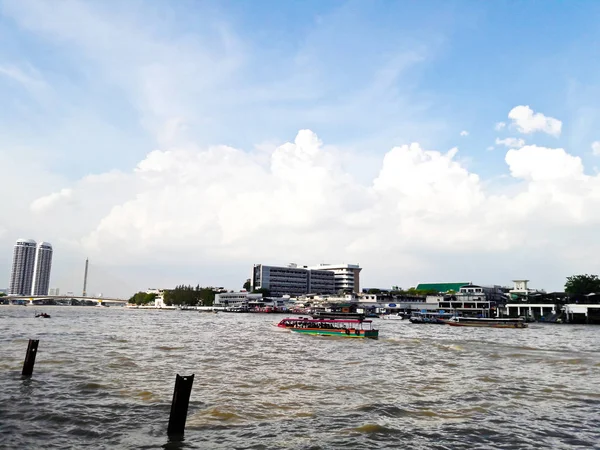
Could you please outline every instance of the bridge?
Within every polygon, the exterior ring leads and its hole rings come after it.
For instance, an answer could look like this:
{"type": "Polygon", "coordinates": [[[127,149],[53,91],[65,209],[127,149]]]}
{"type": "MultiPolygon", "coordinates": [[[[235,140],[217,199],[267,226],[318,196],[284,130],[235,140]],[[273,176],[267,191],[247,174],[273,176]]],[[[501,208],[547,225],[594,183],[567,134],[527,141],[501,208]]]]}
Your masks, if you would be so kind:
{"type": "Polygon", "coordinates": [[[46,304],[49,300],[53,300],[57,304],[62,304],[76,300],[79,302],[86,302],[88,301],[96,303],[98,305],[106,305],[123,306],[127,304],[128,300],[119,299],[119,298],[98,297],[94,297],[71,295],[66,295],[26,296],[8,295],[10,296],[0,297],[0,300],[8,301],[12,304],[41,305],[46,304]]]}

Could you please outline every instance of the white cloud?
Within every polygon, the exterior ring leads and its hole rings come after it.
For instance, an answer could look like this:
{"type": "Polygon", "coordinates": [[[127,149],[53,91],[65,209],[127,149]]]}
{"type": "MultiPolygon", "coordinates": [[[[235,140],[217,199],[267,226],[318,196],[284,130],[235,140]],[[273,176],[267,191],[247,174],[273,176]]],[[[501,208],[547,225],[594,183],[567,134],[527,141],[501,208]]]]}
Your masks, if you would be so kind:
{"type": "MultiPolygon", "coordinates": [[[[79,115],[84,102],[97,118],[115,118],[111,126],[92,128],[84,121],[58,120],[46,126],[59,136],[52,151],[45,128],[39,134],[42,161],[7,144],[0,151],[0,165],[6,170],[0,192],[6,214],[0,218],[3,252],[9,255],[14,235],[38,236],[56,245],[54,270],[67,272],[65,259],[71,257],[79,264],[89,253],[98,278],[101,266],[114,269],[140,288],[197,282],[237,287],[247,278],[252,263],[360,261],[365,282],[375,286],[464,278],[483,283],[507,283],[515,276],[528,276],[537,286],[557,289],[566,275],[600,265],[600,248],[595,239],[600,219],[600,177],[585,175],[581,160],[562,149],[517,145],[505,154],[506,173],[494,187],[469,168],[483,166],[456,151],[428,151],[434,143],[457,133],[451,118],[440,117],[435,98],[401,79],[414,65],[431,61],[439,37],[415,46],[413,38],[384,39],[390,47],[374,54],[366,50],[358,60],[354,46],[349,58],[342,57],[333,37],[355,31],[351,22],[324,17],[322,27],[296,41],[305,43],[296,53],[271,60],[274,54],[252,46],[252,39],[240,38],[211,14],[198,14],[201,33],[177,33],[177,21],[145,16],[139,3],[119,3],[115,14],[100,4],[73,1],[68,3],[18,0],[4,2],[3,11],[22,32],[17,37],[43,41],[68,64],[64,72],[46,74],[56,93],[49,115],[34,118],[38,124],[71,107],[79,115]],[[133,130],[145,137],[135,147],[122,138],[93,150],[70,138],[84,136],[83,143],[101,140],[111,128],[133,130]],[[320,130],[340,147],[325,146],[312,131],[302,129],[291,143],[278,144],[302,123],[320,130]],[[47,172],[60,166],[78,167],[78,174],[87,174],[93,167],[97,174],[60,177],[47,172]],[[25,164],[33,184],[12,178],[25,164]],[[106,160],[107,172],[88,162],[92,156],[106,160]],[[62,122],[70,124],[74,131],[66,134],[62,122]],[[252,149],[251,142],[271,142],[252,149]]],[[[540,130],[558,136],[562,124],[522,106],[512,109],[511,123],[525,134],[540,130]]],[[[26,64],[2,67],[1,79],[10,86],[13,80],[31,88],[43,87],[44,78],[26,64]]],[[[371,28],[355,41],[366,48],[380,39],[371,28]]],[[[12,144],[27,134],[15,132],[12,144]]],[[[502,121],[495,129],[507,129],[502,121]]]]}
{"type": "Polygon", "coordinates": [[[72,189],[65,188],[59,191],[39,198],[33,201],[30,206],[31,210],[36,213],[42,213],[46,212],[53,207],[57,205],[63,201],[71,198],[73,193],[72,189]]]}
{"type": "Polygon", "coordinates": [[[541,113],[536,113],[528,106],[519,105],[515,107],[509,112],[508,117],[512,119],[513,123],[520,132],[525,134],[529,134],[540,131],[551,135],[557,137],[561,134],[562,124],[560,120],[550,117],[548,117],[541,113]]]}
{"type": "MultiPolygon", "coordinates": [[[[542,253],[567,264],[568,258],[563,258],[562,232],[577,237],[568,244],[588,252],[590,234],[600,221],[600,176],[585,176],[581,159],[560,150],[529,145],[505,153],[511,179],[521,187],[491,194],[477,174],[470,172],[457,158],[457,148],[444,152],[426,150],[416,143],[393,148],[384,155],[377,176],[363,184],[343,168],[339,150],[325,146],[311,130],[300,130],[294,141],[266,150],[246,152],[231,147],[181,148],[151,152],[129,174],[111,173],[86,177],[71,187],[36,200],[31,208],[44,213],[47,223],[78,223],[78,240],[69,242],[98,263],[130,265],[143,261],[164,265],[239,264],[247,268],[253,263],[319,262],[325,260],[359,261],[371,276],[393,275],[383,262],[404,254],[403,271],[421,279],[450,270],[443,265],[446,258],[464,258],[470,254],[476,261],[542,253]]],[[[65,236],[62,230],[49,225],[50,232],[65,236]]],[[[462,276],[481,273],[474,266],[462,276]]],[[[77,235],[72,229],[67,235],[77,235]]]]}
{"type": "Polygon", "coordinates": [[[487,151],[492,151],[494,150],[494,146],[488,146],[487,149],[487,151]]]}
{"type": "Polygon", "coordinates": [[[592,143],[591,148],[592,146],[592,151],[595,156],[600,156],[600,141],[596,141],[592,143]]]}
{"type": "Polygon", "coordinates": [[[513,177],[533,181],[548,181],[566,179],[575,180],[584,178],[581,158],[570,155],[561,148],[554,149],[535,146],[537,145],[529,145],[517,150],[513,149],[509,150],[506,155],[506,161],[513,177]]]}
{"type": "Polygon", "coordinates": [[[515,148],[519,148],[524,146],[526,142],[522,139],[518,138],[509,137],[504,139],[496,138],[495,143],[497,145],[503,145],[506,147],[515,148]]]}
{"type": "Polygon", "coordinates": [[[464,130],[460,132],[460,136],[468,136],[469,134],[469,132],[465,130],[464,130]]]}

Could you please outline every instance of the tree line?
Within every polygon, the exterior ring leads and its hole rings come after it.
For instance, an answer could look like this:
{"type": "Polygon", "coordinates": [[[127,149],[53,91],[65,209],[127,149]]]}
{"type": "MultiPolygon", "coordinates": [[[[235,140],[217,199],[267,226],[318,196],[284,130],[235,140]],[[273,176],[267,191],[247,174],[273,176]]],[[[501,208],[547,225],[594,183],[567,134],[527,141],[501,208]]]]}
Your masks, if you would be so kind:
{"type": "MultiPolygon", "coordinates": [[[[198,285],[195,287],[188,285],[180,285],[172,289],[164,290],[163,297],[164,303],[169,306],[174,305],[201,306],[212,306],[214,302],[216,291],[210,287],[201,287],[198,285]]],[[[137,292],[127,301],[131,304],[142,305],[146,305],[154,302],[157,296],[156,293],[137,292]]]]}
{"type": "Polygon", "coordinates": [[[180,285],[173,289],[164,291],[164,301],[167,306],[176,305],[201,306],[212,306],[214,302],[216,291],[211,287],[201,287],[198,285],[195,287],[188,285],[180,285]]]}

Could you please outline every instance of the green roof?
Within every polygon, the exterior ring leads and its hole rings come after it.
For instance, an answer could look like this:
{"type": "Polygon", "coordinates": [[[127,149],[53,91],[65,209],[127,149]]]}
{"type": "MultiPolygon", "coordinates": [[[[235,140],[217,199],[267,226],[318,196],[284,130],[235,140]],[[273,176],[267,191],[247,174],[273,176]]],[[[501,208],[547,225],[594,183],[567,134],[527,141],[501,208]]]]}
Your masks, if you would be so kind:
{"type": "Polygon", "coordinates": [[[416,290],[435,290],[440,293],[444,293],[452,290],[453,291],[457,292],[462,286],[470,284],[469,282],[464,282],[458,283],[454,282],[452,283],[422,283],[417,285],[416,290]]]}

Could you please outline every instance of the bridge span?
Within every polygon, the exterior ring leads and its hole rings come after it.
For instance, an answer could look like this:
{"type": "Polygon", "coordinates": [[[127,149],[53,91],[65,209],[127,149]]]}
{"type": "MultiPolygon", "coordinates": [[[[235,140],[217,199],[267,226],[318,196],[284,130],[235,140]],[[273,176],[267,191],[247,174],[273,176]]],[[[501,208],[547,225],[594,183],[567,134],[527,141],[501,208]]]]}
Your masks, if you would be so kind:
{"type": "Polygon", "coordinates": [[[98,297],[81,296],[71,295],[22,296],[9,295],[9,296],[0,297],[0,300],[7,301],[12,304],[40,305],[49,304],[63,304],[75,300],[78,302],[93,302],[99,305],[115,305],[123,306],[127,304],[128,300],[118,299],[120,298],[98,297]]]}

